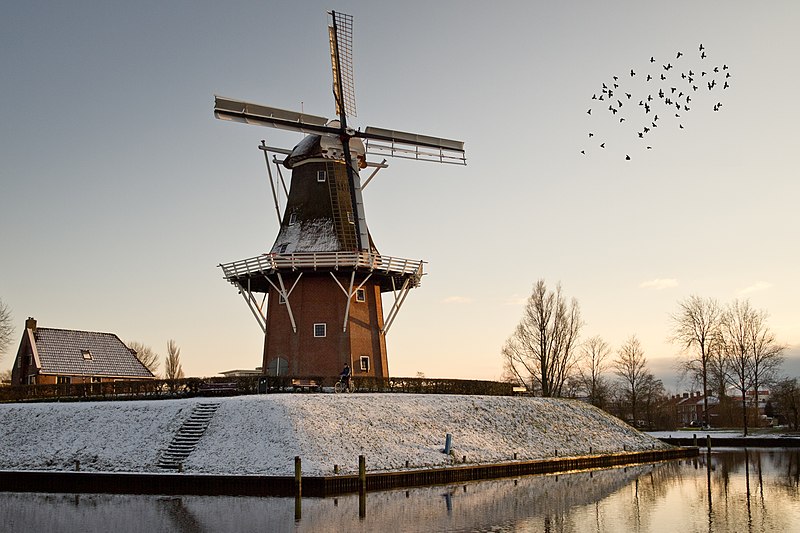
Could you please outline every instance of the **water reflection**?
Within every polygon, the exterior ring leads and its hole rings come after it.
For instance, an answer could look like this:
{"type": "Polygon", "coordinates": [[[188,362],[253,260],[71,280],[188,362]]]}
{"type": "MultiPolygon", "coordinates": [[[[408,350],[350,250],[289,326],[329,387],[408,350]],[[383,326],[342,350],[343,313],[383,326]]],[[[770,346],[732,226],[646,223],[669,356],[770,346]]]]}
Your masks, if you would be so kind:
{"type": "Polygon", "coordinates": [[[104,531],[135,532],[166,531],[189,532],[217,531],[372,531],[539,531],[551,533],[632,531],[637,532],[679,531],[740,532],[797,530],[800,519],[800,451],[774,450],[728,450],[702,455],[694,459],[625,468],[551,476],[538,476],[318,499],[235,497],[100,495],[0,493],[0,519],[5,531],[104,531]]]}

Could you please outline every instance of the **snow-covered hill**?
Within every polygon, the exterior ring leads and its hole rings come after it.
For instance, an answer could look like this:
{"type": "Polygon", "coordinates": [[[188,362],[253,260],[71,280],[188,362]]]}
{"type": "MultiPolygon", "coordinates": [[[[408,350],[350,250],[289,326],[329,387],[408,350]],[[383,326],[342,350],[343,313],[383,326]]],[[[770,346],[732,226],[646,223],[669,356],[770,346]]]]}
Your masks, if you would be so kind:
{"type": "Polygon", "coordinates": [[[0,405],[0,470],[73,470],[77,459],[83,471],[158,472],[158,458],[197,402],[217,402],[221,404],[204,435],[183,466],[187,473],[293,475],[295,456],[301,456],[304,475],[328,475],[338,465],[341,473],[355,473],[361,453],[366,456],[368,471],[404,469],[407,461],[411,468],[443,466],[466,459],[468,463],[487,463],[513,460],[515,452],[518,460],[667,447],[656,439],[635,430],[610,415],[581,402],[539,398],[394,394],[274,394],[225,398],[110,402],[15,404],[0,405]],[[442,453],[447,432],[453,435],[453,455],[442,453]]]}

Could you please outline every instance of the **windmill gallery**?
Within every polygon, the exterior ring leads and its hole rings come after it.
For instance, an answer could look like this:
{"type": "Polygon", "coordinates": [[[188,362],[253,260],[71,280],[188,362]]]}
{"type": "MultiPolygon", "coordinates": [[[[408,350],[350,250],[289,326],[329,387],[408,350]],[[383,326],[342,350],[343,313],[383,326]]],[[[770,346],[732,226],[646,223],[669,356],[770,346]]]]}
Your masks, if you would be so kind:
{"type": "Polygon", "coordinates": [[[411,288],[419,286],[425,262],[379,254],[367,227],[362,192],[376,173],[388,164],[368,161],[367,156],[386,156],[465,165],[464,142],[371,127],[356,131],[348,125],[348,118],[356,116],[352,61],[352,16],[330,11],[329,35],[336,120],[215,96],[214,115],[220,119],[289,130],[306,135],[292,150],[268,146],[264,140],[259,147],[264,153],[280,230],[270,251],[252,258],[221,264],[225,279],[238,289],[264,332],[263,370],[270,375],[307,375],[334,376],[348,363],[357,376],[388,378],[386,335],[411,288]],[[394,300],[385,316],[382,301],[384,293],[390,293],[394,300]],[[292,171],[288,190],[280,166],[292,171]],[[371,173],[362,185],[359,171],[370,169],[371,173]],[[287,196],[282,214],[278,196],[287,196]]]}

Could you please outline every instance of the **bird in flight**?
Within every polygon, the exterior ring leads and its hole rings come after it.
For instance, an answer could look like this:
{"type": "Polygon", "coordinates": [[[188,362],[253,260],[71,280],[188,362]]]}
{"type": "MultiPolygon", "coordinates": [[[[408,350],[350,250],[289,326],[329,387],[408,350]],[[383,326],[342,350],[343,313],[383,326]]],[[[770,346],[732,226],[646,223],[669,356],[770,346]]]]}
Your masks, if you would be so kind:
{"type": "Polygon", "coordinates": [[[591,100],[600,101],[609,100],[608,113],[593,113],[594,101],[586,107],[586,119],[594,123],[583,131],[591,130],[587,137],[597,137],[600,142],[583,146],[580,153],[589,156],[599,148],[624,156],[629,160],[636,155],[631,150],[635,147],[626,147],[624,141],[626,134],[631,139],[647,139],[648,143],[637,144],[635,149],[651,149],[655,146],[651,139],[665,135],[670,131],[689,131],[687,115],[692,111],[699,113],[710,108],[716,112],[721,111],[722,101],[707,101],[715,97],[705,91],[697,91],[705,83],[708,91],[714,91],[719,95],[717,88],[728,89],[731,85],[728,80],[732,77],[727,63],[705,64],[701,61],[707,59],[707,48],[699,42],[697,54],[675,49],[674,58],[669,61],[657,61],[654,54],[637,65],[630,65],[618,71],[624,75],[611,75],[601,84],[602,90],[587,95],[591,100]],[[638,102],[638,106],[629,106],[624,116],[614,116],[621,113],[625,100],[638,102]],[[610,127],[621,135],[622,143],[607,136],[610,127]],[[699,72],[702,82],[695,79],[699,72]]]}

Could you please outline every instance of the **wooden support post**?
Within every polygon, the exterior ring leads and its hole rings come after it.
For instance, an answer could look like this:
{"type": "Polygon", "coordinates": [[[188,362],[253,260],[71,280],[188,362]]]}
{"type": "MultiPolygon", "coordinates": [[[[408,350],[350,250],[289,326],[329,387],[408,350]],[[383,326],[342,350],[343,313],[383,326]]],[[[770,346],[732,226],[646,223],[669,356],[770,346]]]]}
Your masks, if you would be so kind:
{"type": "Polygon", "coordinates": [[[359,464],[358,468],[359,476],[359,490],[366,490],[366,470],[365,455],[359,455],[359,464]]]}
{"type": "Polygon", "coordinates": [[[710,435],[707,435],[706,439],[707,443],[707,450],[709,454],[711,451],[711,439],[710,435]]]}
{"type": "Polygon", "coordinates": [[[695,434],[693,434],[693,446],[696,447],[698,446],[697,435],[695,434]]]}
{"type": "Polygon", "coordinates": [[[301,458],[297,455],[294,460],[295,468],[295,495],[299,497],[302,493],[302,485],[301,462],[301,458]]]}
{"type": "Polygon", "coordinates": [[[359,518],[364,519],[366,516],[366,463],[364,455],[359,455],[359,518]]]}

